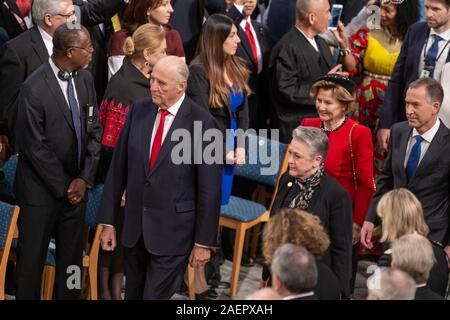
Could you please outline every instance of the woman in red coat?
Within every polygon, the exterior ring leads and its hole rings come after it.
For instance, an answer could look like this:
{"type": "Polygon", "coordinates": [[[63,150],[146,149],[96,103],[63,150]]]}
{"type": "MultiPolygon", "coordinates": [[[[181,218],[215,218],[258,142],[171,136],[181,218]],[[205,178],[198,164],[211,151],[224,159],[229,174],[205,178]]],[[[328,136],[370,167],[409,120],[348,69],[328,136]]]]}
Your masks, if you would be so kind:
{"type": "Polygon", "coordinates": [[[347,118],[347,114],[352,111],[355,99],[354,95],[356,84],[348,78],[337,74],[328,74],[317,80],[312,87],[311,94],[315,99],[316,108],[319,116],[318,118],[305,118],[300,125],[322,128],[329,138],[329,150],[324,163],[325,171],[342,185],[349,195],[353,204],[353,269],[353,274],[351,286],[353,291],[359,248],[359,240],[360,230],[375,190],[373,175],[373,146],[370,129],[347,118]]]}

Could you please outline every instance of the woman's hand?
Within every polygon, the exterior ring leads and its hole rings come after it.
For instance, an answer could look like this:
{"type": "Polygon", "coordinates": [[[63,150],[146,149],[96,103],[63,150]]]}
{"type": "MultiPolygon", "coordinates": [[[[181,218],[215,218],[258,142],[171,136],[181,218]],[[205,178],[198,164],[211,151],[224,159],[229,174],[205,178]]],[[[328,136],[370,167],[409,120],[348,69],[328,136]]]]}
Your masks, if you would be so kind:
{"type": "Polygon", "coordinates": [[[344,25],[341,21],[339,21],[336,30],[330,30],[336,39],[339,45],[339,48],[342,50],[346,50],[350,48],[348,38],[349,40],[349,38],[344,25]]]}
{"type": "Polygon", "coordinates": [[[354,245],[360,242],[361,228],[362,227],[358,224],[354,222],[353,224],[352,231],[352,245],[354,245]]]}
{"type": "Polygon", "coordinates": [[[241,165],[245,164],[245,149],[243,148],[237,147],[235,153],[235,164],[237,165],[241,165]]]}

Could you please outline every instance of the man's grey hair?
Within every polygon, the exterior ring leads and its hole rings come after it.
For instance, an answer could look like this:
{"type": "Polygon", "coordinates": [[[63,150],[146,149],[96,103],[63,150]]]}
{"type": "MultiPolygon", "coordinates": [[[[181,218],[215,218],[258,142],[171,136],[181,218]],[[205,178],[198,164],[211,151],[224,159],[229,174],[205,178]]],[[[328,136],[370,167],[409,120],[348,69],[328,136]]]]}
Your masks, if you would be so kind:
{"type": "Polygon", "coordinates": [[[313,157],[318,155],[322,156],[323,161],[325,159],[328,151],[328,138],[326,134],[320,128],[308,127],[304,126],[300,126],[293,130],[293,139],[301,142],[307,144],[310,148],[310,156],[313,157]]]}
{"type": "Polygon", "coordinates": [[[324,0],[297,0],[296,5],[296,16],[298,21],[301,21],[305,19],[308,15],[310,13],[314,12],[314,10],[322,4],[324,0]]]}
{"type": "Polygon", "coordinates": [[[188,67],[182,58],[175,56],[170,55],[162,58],[158,60],[154,67],[154,69],[159,67],[166,68],[173,68],[176,74],[175,77],[175,81],[178,83],[183,82],[187,82],[189,75],[189,69],[188,67]]]}
{"type": "Polygon", "coordinates": [[[42,27],[45,15],[49,14],[53,16],[58,14],[59,12],[60,14],[61,4],[64,0],[33,0],[32,7],[32,17],[35,23],[42,27]]]}
{"type": "Polygon", "coordinates": [[[409,274],[419,286],[428,282],[430,272],[436,261],[431,242],[428,239],[421,235],[413,233],[405,235],[392,242],[392,262],[394,263],[395,267],[409,274]]]}
{"type": "Polygon", "coordinates": [[[439,105],[443,105],[442,104],[444,97],[444,91],[441,84],[436,80],[434,78],[426,77],[424,78],[420,78],[414,81],[409,85],[408,89],[416,89],[422,87],[424,87],[426,91],[428,103],[439,102],[439,105]]]}
{"type": "Polygon", "coordinates": [[[375,296],[379,300],[414,300],[416,289],[416,283],[408,274],[398,269],[386,268],[376,269],[374,274],[368,278],[367,285],[370,295],[375,296]]]}
{"type": "Polygon", "coordinates": [[[318,273],[315,259],[312,254],[302,247],[290,243],[286,243],[281,246],[275,251],[271,267],[272,274],[277,276],[284,287],[291,292],[298,294],[309,292],[314,290],[317,284],[318,273]]]}

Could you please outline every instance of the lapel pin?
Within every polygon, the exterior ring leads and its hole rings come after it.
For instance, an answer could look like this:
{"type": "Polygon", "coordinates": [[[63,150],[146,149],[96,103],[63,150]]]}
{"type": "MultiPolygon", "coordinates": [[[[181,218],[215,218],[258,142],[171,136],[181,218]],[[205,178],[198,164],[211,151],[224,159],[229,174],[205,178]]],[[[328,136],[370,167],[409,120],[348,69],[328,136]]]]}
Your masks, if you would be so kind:
{"type": "Polygon", "coordinates": [[[287,186],[290,187],[292,187],[293,183],[292,182],[288,182],[287,186]]]}

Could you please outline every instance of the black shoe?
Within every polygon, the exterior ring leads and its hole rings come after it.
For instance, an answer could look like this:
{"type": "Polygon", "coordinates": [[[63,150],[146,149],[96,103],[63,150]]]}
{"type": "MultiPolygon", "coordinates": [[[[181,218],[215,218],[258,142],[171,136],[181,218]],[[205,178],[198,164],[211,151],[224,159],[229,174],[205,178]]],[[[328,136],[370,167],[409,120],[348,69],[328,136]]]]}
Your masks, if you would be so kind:
{"type": "Polygon", "coordinates": [[[199,294],[194,295],[196,296],[196,300],[214,300],[218,298],[218,296],[217,292],[213,289],[209,289],[199,294]]]}
{"type": "Polygon", "coordinates": [[[216,285],[216,288],[221,289],[228,289],[230,288],[230,284],[229,282],[221,281],[216,285]]]}
{"type": "Polygon", "coordinates": [[[241,262],[241,266],[248,267],[253,267],[255,264],[254,260],[252,260],[254,259],[248,256],[243,256],[241,262]]]}

